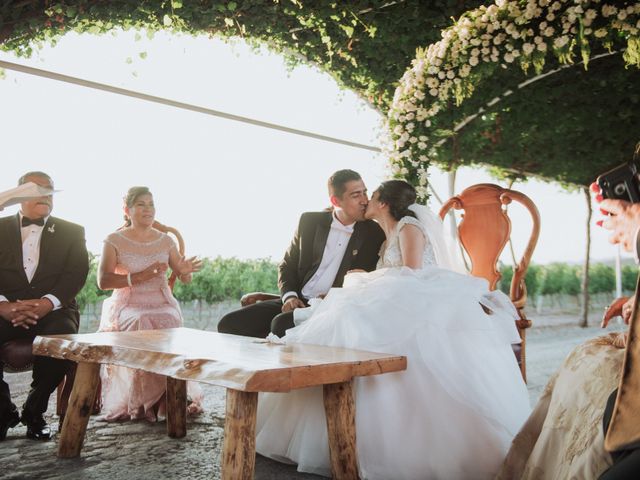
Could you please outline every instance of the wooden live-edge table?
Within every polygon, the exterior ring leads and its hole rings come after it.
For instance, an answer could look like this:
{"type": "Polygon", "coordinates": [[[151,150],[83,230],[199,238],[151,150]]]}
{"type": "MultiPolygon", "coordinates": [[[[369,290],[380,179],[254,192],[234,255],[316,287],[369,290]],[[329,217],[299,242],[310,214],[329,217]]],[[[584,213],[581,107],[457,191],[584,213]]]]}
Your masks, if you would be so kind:
{"type": "Polygon", "coordinates": [[[406,370],[406,357],[341,348],[304,344],[273,344],[261,339],[182,328],[124,332],[103,332],[88,334],[37,336],[33,343],[33,354],[78,361],[76,378],[59,440],[58,456],[64,458],[76,457],[80,455],[99,380],[100,364],[113,364],[165,375],[167,379],[167,430],[170,437],[180,438],[186,435],[186,380],[227,387],[226,407],[222,461],[222,479],[253,479],[255,460],[255,433],[258,392],[285,392],[305,387],[322,385],[328,431],[332,474],[335,479],[355,479],[358,475],[355,441],[355,407],[351,385],[353,377],[406,370]]]}

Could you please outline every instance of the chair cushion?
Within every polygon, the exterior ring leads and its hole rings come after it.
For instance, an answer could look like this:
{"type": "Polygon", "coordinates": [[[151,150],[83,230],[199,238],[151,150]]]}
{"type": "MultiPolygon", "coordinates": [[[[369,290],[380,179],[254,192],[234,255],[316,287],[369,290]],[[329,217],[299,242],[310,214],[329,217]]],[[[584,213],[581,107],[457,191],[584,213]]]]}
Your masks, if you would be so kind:
{"type": "Polygon", "coordinates": [[[19,372],[28,370],[32,368],[34,358],[32,352],[32,339],[19,339],[17,340],[12,340],[0,345],[0,360],[4,365],[4,370],[8,372],[19,372]]]}

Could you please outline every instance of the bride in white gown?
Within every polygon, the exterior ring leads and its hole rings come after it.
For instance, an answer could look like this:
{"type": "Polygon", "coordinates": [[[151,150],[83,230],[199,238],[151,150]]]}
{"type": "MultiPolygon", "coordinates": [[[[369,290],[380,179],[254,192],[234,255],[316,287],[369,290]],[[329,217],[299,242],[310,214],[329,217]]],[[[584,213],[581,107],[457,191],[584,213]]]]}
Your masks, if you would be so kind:
{"type": "MultiPolygon", "coordinates": [[[[452,271],[455,263],[444,239],[441,221],[425,208],[415,204],[415,189],[405,182],[391,179],[374,192],[365,216],[377,220],[386,234],[377,270],[370,273],[358,272],[347,275],[343,288],[335,288],[315,307],[309,319],[286,332],[285,342],[319,344],[406,355],[409,367],[403,372],[357,378],[354,383],[356,410],[356,440],[360,474],[363,479],[490,479],[497,473],[511,442],[530,412],[528,394],[510,345],[520,341],[514,322],[517,313],[505,295],[489,291],[485,280],[452,271]],[[490,307],[494,314],[487,315],[480,304],[490,307]]],[[[262,394],[258,403],[257,452],[277,460],[298,464],[298,470],[330,476],[328,441],[321,388],[315,387],[282,394],[276,393],[262,394]]]]}

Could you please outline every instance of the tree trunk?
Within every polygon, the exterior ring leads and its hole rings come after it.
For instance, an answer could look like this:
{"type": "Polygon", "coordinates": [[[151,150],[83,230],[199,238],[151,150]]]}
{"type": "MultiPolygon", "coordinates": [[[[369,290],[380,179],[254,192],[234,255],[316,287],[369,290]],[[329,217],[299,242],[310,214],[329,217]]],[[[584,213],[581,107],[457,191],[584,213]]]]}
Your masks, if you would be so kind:
{"type": "Polygon", "coordinates": [[[579,326],[584,328],[588,326],[589,300],[589,274],[590,252],[591,235],[590,234],[590,227],[592,215],[591,199],[589,189],[584,186],[583,191],[586,199],[587,207],[586,238],[586,247],[585,258],[583,267],[582,290],[582,296],[583,298],[581,316],[579,326]]]}

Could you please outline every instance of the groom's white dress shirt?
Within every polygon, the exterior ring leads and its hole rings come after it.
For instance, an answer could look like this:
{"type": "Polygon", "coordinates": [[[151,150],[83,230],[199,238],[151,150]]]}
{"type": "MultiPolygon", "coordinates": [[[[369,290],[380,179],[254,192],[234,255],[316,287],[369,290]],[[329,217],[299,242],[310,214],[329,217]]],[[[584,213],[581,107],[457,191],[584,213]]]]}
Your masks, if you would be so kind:
{"type": "MultiPolygon", "coordinates": [[[[347,248],[350,239],[354,229],[355,223],[348,225],[343,225],[337,218],[334,211],[332,217],[333,217],[320,265],[314,274],[303,287],[301,292],[304,298],[309,299],[316,298],[327,293],[333,285],[336,276],[347,248]]],[[[290,291],[283,294],[282,301],[284,302],[291,297],[297,297],[296,292],[290,291]]]]}

